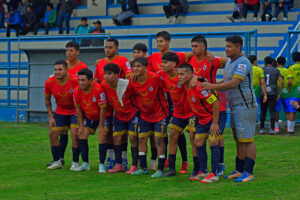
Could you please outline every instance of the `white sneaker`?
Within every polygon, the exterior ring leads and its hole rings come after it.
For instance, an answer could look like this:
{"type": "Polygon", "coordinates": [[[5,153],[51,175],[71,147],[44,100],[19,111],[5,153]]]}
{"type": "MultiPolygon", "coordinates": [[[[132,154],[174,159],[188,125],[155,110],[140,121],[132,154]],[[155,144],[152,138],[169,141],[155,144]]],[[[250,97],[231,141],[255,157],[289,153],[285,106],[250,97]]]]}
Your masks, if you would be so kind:
{"type": "Polygon", "coordinates": [[[60,160],[56,161],[55,161],[52,163],[51,164],[48,168],[47,166],[47,169],[54,170],[54,169],[58,169],[62,168],[62,165],[60,160]]]}
{"type": "Polygon", "coordinates": [[[277,18],[275,17],[273,17],[271,21],[277,21],[277,18]]]}
{"type": "Polygon", "coordinates": [[[253,20],[253,22],[256,22],[257,21],[257,17],[254,17],[253,20]]]}
{"type": "Polygon", "coordinates": [[[283,21],[287,21],[287,18],[285,17],[284,16],[283,21]]]}
{"type": "Polygon", "coordinates": [[[84,163],[80,166],[74,169],[74,171],[89,171],[90,169],[90,167],[88,163],[86,162],[82,162],[84,163]]]}
{"type": "Polygon", "coordinates": [[[104,164],[99,164],[99,173],[106,173],[105,167],[104,164]]]}
{"type": "Polygon", "coordinates": [[[157,161],[155,160],[151,160],[149,166],[149,170],[156,170],[157,165],[157,161]]]}
{"type": "Polygon", "coordinates": [[[211,173],[204,179],[200,181],[203,183],[210,183],[215,182],[219,180],[218,176],[212,173],[211,173]]]}
{"type": "Polygon", "coordinates": [[[72,164],[70,168],[71,171],[73,171],[77,168],[79,167],[79,163],[77,162],[72,162],[72,164]]]}
{"type": "Polygon", "coordinates": [[[175,24],[179,24],[180,22],[179,18],[176,18],[175,23],[175,24]]]}

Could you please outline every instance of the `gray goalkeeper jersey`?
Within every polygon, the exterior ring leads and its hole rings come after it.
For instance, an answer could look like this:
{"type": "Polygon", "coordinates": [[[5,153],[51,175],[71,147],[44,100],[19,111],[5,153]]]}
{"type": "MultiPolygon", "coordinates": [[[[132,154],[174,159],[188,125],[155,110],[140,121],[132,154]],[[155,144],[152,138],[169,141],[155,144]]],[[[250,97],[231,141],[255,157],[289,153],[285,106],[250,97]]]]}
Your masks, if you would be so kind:
{"type": "MultiPolygon", "coordinates": [[[[267,95],[277,95],[277,81],[279,77],[281,77],[280,71],[276,68],[272,66],[264,66],[263,69],[265,77],[266,87],[267,95]]],[[[260,95],[262,96],[264,95],[261,89],[260,95]]]]}

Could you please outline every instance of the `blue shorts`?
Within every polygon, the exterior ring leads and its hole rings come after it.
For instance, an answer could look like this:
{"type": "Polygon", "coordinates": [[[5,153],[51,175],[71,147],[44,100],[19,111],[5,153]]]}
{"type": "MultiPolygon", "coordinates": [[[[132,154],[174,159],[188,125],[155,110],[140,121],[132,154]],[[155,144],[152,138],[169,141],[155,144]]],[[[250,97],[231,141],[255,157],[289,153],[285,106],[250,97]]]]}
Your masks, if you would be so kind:
{"type": "Polygon", "coordinates": [[[78,128],[79,126],[77,122],[77,115],[65,115],[54,113],[54,117],[56,124],[56,126],[52,128],[52,130],[57,131],[68,131],[69,128],[78,128]]]}
{"type": "Polygon", "coordinates": [[[296,101],[300,101],[300,98],[296,98],[290,97],[289,100],[289,104],[291,107],[290,113],[291,112],[296,112],[298,111],[294,109],[290,104],[290,102],[291,100],[296,101]]]}
{"type": "Polygon", "coordinates": [[[113,128],[113,117],[112,116],[108,116],[108,118],[107,116],[104,122],[104,128],[108,130],[114,129],[113,128]]]}
{"type": "Polygon", "coordinates": [[[144,120],[140,117],[138,121],[138,127],[139,125],[138,132],[138,137],[147,137],[154,134],[155,137],[166,137],[167,135],[167,124],[166,119],[164,119],[158,122],[149,122],[144,120]]]}
{"type": "Polygon", "coordinates": [[[291,111],[293,108],[290,103],[290,98],[285,98],[283,99],[279,99],[279,101],[277,103],[276,108],[276,112],[280,112],[281,110],[281,105],[283,105],[283,108],[284,112],[291,112],[291,111]]]}
{"type": "Polygon", "coordinates": [[[90,131],[88,132],[92,135],[94,135],[99,124],[99,120],[90,120],[84,116],[83,121],[84,128],[85,127],[90,131]]]}
{"type": "Polygon", "coordinates": [[[223,132],[225,128],[227,116],[226,113],[226,111],[223,111],[219,113],[219,116],[218,125],[221,132],[219,135],[213,135],[209,134],[209,131],[212,124],[213,119],[208,123],[204,125],[201,125],[196,119],[196,123],[195,125],[196,129],[195,138],[198,139],[205,138],[205,140],[208,136],[210,140],[211,139],[219,140],[223,138],[223,132]]]}
{"type": "Polygon", "coordinates": [[[248,108],[245,106],[237,106],[231,109],[230,112],[230,124],[231,128],[235,128],[236,130],[237,137],[239,142],[245,142],[245,143],[249,142],[253,142],[254,140],[256,125],[257,110],[257,106],[256,105],[248,108]]]}
{"type": "Polygon", "coordinates": [[[187,128],[186,126],[186,131],[195,132],[196,132],[196,126],[195,128],[196,122],[197,120],[195,116],[193,116],[189,118],[189,122],[187,128]]]}
{"type": "MultiPolygon", "coordinates": [[[[171,119],[170,126],[170,128],[174,129],[180,132],[180,133],[186,128],[187,131],[191,131],[195,129],[194,126],[195,128],[195,121],[194,122],[192,126],[191,121],[192,120],[190,119],[195,120],[197,119],[195,117],[191,118],[187,118],[187,119],[178,118],[173,116],[171,119]]],[[[195,132],[194,130],[193,132],[195,132]]]]}
{"type": "Polygon", "coordinates": [[[127,122],[120,120],[116,117],[115,116],[114,123],[113,132],[113,136],[119,136],[127,134],[134,136],[137,136],[138,122],[138,114],[137,114],[134,116],[128,121],[127,122]]]}

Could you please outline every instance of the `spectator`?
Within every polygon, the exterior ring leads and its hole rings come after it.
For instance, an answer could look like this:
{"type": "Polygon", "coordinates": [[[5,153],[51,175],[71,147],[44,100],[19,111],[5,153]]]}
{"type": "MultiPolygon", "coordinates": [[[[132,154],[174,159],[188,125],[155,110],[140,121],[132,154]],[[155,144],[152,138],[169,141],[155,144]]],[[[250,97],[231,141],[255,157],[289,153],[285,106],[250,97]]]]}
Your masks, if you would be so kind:
{"type": "Polygon", "coordinates": [[[28,32],[33,31],[34,31],[35,26],[37,22],[36,12],[35,14],[33,11],[33,7],[31,6],[29,6],[25,9],[27,10],[24,20],[24,25],[20,34],[22,35],[26,35],[28,32]]]}
{"type": "Polygon", "coordinates": [[[25,19],[26,9],[26,5],[22,2],[24,1],[20,0],[18,3],[18,8],[17,9],[23,21],[25,19]]]}
{"type": "Polygon", "coordinates": [[[52,28],[56,27],[57,23],[57,15],[55,10],[53,10],[53,5],[52,3],[48,3],[46,7],[45,16],[44,14],[44,19],[43,21],[36,24],[35,27],[34,31],[34,35],[37,35],[38,29],[41,28],[45,28],[45,34],[47,34],[48,35],[50,27],[51,28],[52,28]]]}
{"type": "Polygon", "coordinates": [[[21,26],[20,27],[21,22],[21,18],[18,11],[12,7],[11,6],[9,13],[9,15],[7,21],[7,27],[6,36],[9,37],[10,37],[10,29],[15,29],[16,31],[16,35],[18,38],[19,34],[19,33],[21,26]]]}
{"type": "Polygon", "coordinates": [[[69,34],[70,28],[70,24],[69,24],[71,16],[73,9],[75,9],[77,5],[75,0],[61,0],[61,3],[59,13],[58,20],[59,30],[59,34],[62,34],[63,32],[63,21],[65,22],[66,32],[68,34],[69,34]]]}
{"type": "Polygon", "coordinates": [[[277,18],[281,10],[283,11],[284,18],[283,16],[283,21],[287,21],[288,13],[288,8],[289,0],[277,0],[277,5],[275,14],[273,18],[272,17],[272,21],[277,21],[277,18]]]}
{"type": "Polygon", "coordinates": [[[44,12],[45,14],[47,4],[50,3],[50,0],[30,0],[30,4],[32,5],[34,10],[35,10],[36,16],[38,21],[40,22],[40,19],[44,17],[44,12]]]}
{"type": "MultiPolygon", "coordinates": [[[[101,33],[105,33],[105,31],[102,27],[102,25],[101,21],[97,20],[97,21],[92,24],[94,24],[94,28],[92,29],[91,33],[96,34],[101,33]]],[[[92,42],[92,46],[103,46],[104,44],[104,39],[93,39],[92,42]]]]}
{"type": "Polygon", "coordinates": [[[169,23],[173,23],[173,21],[171,17],[173,15],[175,15],[175,19],[174,23],[179,23],[178,15],[182,13],[184,17],[185,15],[188,10],[189,6],[187,0],[170,0],[168,5],[167,6],[163,6],[163,9],[167,19],[169,19],[169,23]]]}
{"type": "Polygon", "coordinates": [[[122,11],[119,15],[115,16],[112,17],[114,23],[119,26],[120,25],[131,25],[132,23],[131,18],[135,15],[133,14],[138,14],[137,0],[122,0],[122,11]]]}
{"type": "Polygon", "coordinates": [[[276,5],[276,1],[278,0],[263,0],[259,1],[261,2],[261,20],[264,21],[271,21],[272,17],[275,15],[276,5]]]}
{"type": "Polygon", "coordinates": [[[74,30],[74,34],[87,34],[91,32],[92,30],[91,26],[90,28],[89,25],[87,23],[87,19],[86,17],[82,17],[81,20],[81,24],[76,26],[74,30]]]}
{"type": "Polygon", "coordinates": [[[5,14],[4,3],[6,3],[6,0],[0,0],[0,29],[3,28],[5,28],[4,24],[5,18],[5,14]]]}
{"type": "Polygon", "coordinates": [[[259,8],[260,5],[258,4],[260,3],[259,0],[244,0],[243,13],[243,17],[242,21],[245,22],[247,17],[248,10],[253,10],[254,12],[254,16],[253,21],[257,21],[257,19],[259,8]]]}
{"type": "Polygon", "coordinates": [[[243,0],[235,0],[235,3],[232,15],[231,16],[227,16],[227,17],[231,22],[235,22],[235,20],[241,19],[243,15],[243,0]]]}

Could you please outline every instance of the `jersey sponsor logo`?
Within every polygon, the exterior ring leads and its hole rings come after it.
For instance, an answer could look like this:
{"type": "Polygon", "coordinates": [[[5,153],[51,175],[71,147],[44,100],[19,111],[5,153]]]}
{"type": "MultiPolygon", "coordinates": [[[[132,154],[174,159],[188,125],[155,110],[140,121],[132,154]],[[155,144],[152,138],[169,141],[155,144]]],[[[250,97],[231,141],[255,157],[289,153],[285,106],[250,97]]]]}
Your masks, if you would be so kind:
{"type": "Polygon", "coordinates": [[[178,88],[181,88],[181,84],[179,82],[177,85],[178,88]]]}
{"type": "Polygon", "coordinates": [[[209,94],[207,90],[202,90],[201,93],[204,97],[208,97],[209,94]]]}
{"type": "Polygon", "coordinates": [[[238,67],[237,71],[245,73],[247,68],[248,67],[244,64],[239,64],[238,67]]]}
{"type": "Polygon", "coordinates": [[[105,93],[100,93],[100,101],[105,101],[105,93]]]}
{"type": "Polygon", "coordinates": [[[194,102],[196,102],[196,100],[194,96],[192,98],[193,103],[194,102]]]}
{"type": "Polygon", "coordinates": [[[126,63],[127,69],[131,69],[131,66],[128,60],[126,63]]]}
{"type": "Polygon", "coordinates": [[[150,93],[151,92],[153,91],[153,87],[151,85],[149,88],[150,93]]]}

